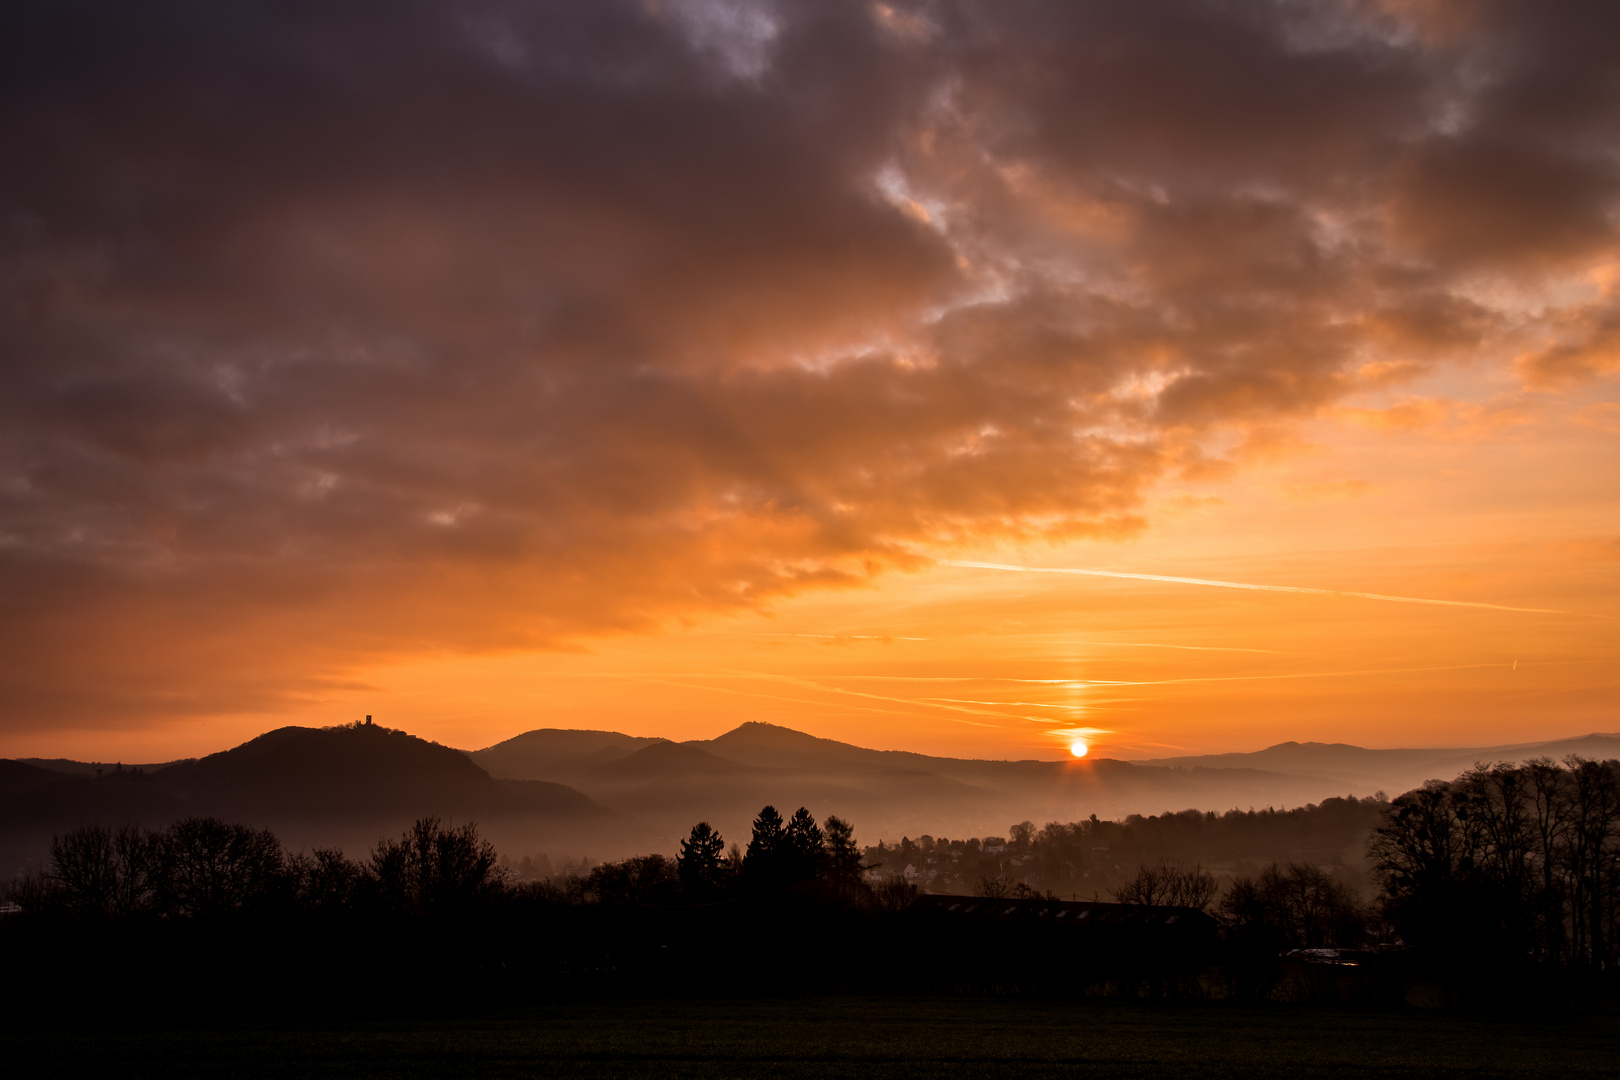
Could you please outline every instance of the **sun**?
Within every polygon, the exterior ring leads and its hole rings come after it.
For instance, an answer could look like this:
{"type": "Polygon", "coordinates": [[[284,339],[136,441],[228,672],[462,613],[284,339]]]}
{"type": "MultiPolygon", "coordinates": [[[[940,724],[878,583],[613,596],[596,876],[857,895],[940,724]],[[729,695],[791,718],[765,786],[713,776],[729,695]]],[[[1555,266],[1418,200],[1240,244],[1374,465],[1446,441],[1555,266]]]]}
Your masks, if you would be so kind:
{"type": "Polygon", "coordinates": [[[1087,744],[1083,739],[1075,738],[1070,742],[1069,749],[1071,754],[1077,758],[1082,758],[1087,755],[1089,748],[1087,744]]]}

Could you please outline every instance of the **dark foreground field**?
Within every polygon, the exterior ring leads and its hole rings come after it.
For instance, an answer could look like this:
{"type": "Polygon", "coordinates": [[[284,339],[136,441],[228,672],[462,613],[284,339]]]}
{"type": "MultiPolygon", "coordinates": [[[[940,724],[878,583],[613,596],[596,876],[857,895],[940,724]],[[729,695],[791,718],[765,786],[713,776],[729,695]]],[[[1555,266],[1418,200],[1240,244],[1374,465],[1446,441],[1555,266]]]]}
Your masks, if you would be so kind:
{"type": "Polygon", "coordinates": [[[1292,1007],[1242,1008],[1209,1003],[1167,1005],[926,998],[787,999],[746,1001],[603,1001],[491,1011],[439,1010],[405,1018],[328,1021],[304,1020],[192,1024],[176,1022],[39,1025],[3,1021],[0,1055],[9,1076],[232,1077],[1048,1077],[1438,1077],[1613,1076],[1620,1061],[1620,1025],[1612,1010],[1576,1015],[1488,1017],[1443,1011],[1368,1012],[1292,1007]]]}

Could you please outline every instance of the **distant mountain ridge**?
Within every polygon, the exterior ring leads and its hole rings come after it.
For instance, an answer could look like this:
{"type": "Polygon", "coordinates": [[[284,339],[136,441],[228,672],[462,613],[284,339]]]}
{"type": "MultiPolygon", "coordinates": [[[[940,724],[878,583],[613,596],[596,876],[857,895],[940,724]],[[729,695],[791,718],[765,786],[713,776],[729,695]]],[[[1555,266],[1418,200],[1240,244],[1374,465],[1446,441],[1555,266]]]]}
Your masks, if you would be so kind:
{"type": "Polygon", "coordinates": [[[1416,748],[1370,749],[1342,743],[1286,742],[1251,752],[1140,759],[1135,764],[1181,768],[1254,768],[1270,771],[1280,771],[1362,785],[1372,782],[1392,792],[1416,787],[1429,779],[1450,779],[1478,763],[1520,762],[1541,756],[1559,760],[1570,754],[1597,759],[1620,758],[1620,733],[1592,733],[1581,736],[1545,741],[1476,748],[1416,748]]]}
{"type": "Polygon", "coordinates": [[[671,847],[692,821],[707,820],[729,836],[741,834],[760,806],[768,802],[786,811],[803,804],[819,814],[835,812],[861,824],[869,835],[979,835],[1005,831],[1010,823],[1024,818],[1040,821],[1200,807],[1226,808],[1236,805],[1294,805],[1344,791],[1306,792],[1285,775],[1253,769],[1169,769],[1111,760],[1009,761],[944,758],[907,751],[869,749],[766,723],[749,722],[712,739],[678,743],[655,739],[634,750],[619,733],[536,730],[470,754],[499,775],[545,777],[566,781],[601,803],[652,823],[674,823],[658,840],[671,847]]]}
{"type": "Polygon", "coordinates": [[[78,775],[92,776],[117,770],[137,770],[149,772],[180,763],[180,759],[166,762],[149,763],[99,762],[84,762],[59,758],[55,759],[26,758],[18,760],[24,763],[56,772],[78,775]]]}
{"type": "Polygon", "coordinates": [[[531,730],[484,749],[467,752],[470,758],[496,778],[517,779],[554,780],[618,760],[650,745],[670,741],[654,737],[636,737],[615,732],[578,729],[548,729],[531,730]]]}
{"type": "Polygon", "coordinates": [[[972,836],[1017,820],[1073,820],[1094,812],[1106,817],[1194,808],[1210,810],[1299,805],[1341,795],[1397,794],[1433,777],[1452,778],[1477,761],[1582,753],[1590,756],[1620,757],[1620,736],[1601,735],[1488,749],[1371,750],[1346,744],[1284,743],[1256,752],[1134,761],[1104,758],[1018,761],[943,758],[907,751],[869,749],[766,723],[749,722],[711,739],[678,743],[647,738],[638,750],[619,733],[536,730],[470,755],[476,760],[499,763],[504,775],[523,776],[511,747],[525,746],[531,775],[565,780],[604,804],[642,818],[705,819],[733,835],[765,801],[784,809],[801,805],[842,813],[890,838],[906,832],[972,836]]]}
{"type": "Polygon", "coordinates": [[[1105,758],[1023,761],[944,758],[907,751],[870,749],[766,723],[749,722],[712,739],[681,741],[604,731],[537,728],[481,750],[463,751],[376,726],[277,729],[226,751],[145,771],[106,773],[76,762],[0,761],[0,873],[15,850],[39,850],[52,831],[89,821],[158,823],[191,813],[215,814],[276,827],[290,843],[369,847],[378,837],[425,813],[478,824],[507,851],[611,855],[653,850],[671,853],[693,823],[706,819],[730,840],[744,840],[753,815],[767,802],[788,813],[803,804],[820,818],[834,812],[854,822],[867,841],[922,835],[1002,836],[1014,821],[1061,821],[1174,811],[1296,806],[1344,795],[1397,794],[1433,777],[1449,779],[1477,762],[1566,755],[1620,758],[1620,736],[1607,734],[1483,749],[1368,749],[1345,744],[1286,742],[1254,752],[1127,761],[1105,758]]]}

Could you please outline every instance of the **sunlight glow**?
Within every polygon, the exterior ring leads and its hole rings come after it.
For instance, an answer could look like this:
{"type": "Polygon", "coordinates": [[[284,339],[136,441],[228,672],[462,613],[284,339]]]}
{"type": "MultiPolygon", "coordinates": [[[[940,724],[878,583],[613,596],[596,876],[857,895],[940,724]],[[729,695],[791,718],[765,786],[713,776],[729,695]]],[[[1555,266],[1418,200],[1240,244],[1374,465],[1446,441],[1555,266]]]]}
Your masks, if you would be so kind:
{"type": "Polygon", "coordinates": [[[1078,758],[1082,758],[1086,756],[1089,749],[1087,744],[1083,739],[1077,738],[1070,743],[1069,749],[1072,756],[1078,758]]]}

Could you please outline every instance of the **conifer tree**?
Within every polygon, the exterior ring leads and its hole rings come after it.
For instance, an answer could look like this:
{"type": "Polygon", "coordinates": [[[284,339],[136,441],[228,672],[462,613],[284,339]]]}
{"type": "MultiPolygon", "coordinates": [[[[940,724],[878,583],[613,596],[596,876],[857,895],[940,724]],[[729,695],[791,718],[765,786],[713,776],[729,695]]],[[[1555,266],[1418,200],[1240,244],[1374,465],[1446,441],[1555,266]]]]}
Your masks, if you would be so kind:
{"type": "Polygon", "coordinates": [[[682,842],[677,867],[683,889],[689,893],[699,895],[713,891],[719,884],[722,875],[723,837],[706,822],[701,822],[694,826],[688,838],[682,842]]]}
{"type": "Polygon", "coordinates": [[[806,808],[800,807],[784,830],[785,870],[791,880],[810,880],[816,878],[823,869],[825,854],[823,849],[824,837],[814,818],[806,808]]]}
{"type": "Polygon", "coordinates": [[[752,876],[763,878],[773,878],[777,876],[785,839],[783,822],[779,813],[772,805],[764,806],[753,823],[751,836],[744,859],[744,870],[752,876]]]}

